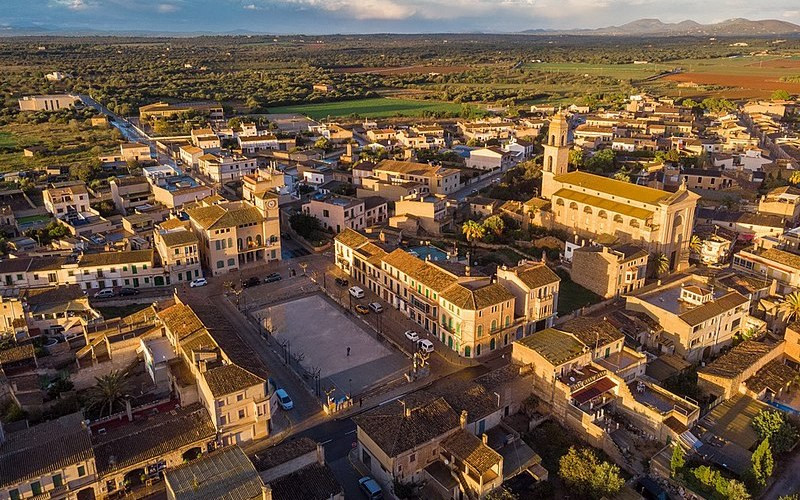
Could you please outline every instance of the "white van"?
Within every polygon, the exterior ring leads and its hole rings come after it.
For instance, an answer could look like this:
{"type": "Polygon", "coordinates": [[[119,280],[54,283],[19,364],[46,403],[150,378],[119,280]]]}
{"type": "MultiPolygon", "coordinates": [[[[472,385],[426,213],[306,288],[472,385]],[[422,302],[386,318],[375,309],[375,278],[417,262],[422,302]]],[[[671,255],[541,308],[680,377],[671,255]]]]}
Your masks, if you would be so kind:
{"type": "Polygon", "coordinates": [[[426,339],[420,339],[417,344],[418,346],[419,351],[421,351],[427,353],[432,353],[434,350],[434,346],[432,342],[430,340],[426,339]]]}
{"type": "Polygon", "coordinates": [[[365,295],[364,290],[357,286],[354,286],[348,289],[351,296],[358,299],[364,298],[365,295]]]}

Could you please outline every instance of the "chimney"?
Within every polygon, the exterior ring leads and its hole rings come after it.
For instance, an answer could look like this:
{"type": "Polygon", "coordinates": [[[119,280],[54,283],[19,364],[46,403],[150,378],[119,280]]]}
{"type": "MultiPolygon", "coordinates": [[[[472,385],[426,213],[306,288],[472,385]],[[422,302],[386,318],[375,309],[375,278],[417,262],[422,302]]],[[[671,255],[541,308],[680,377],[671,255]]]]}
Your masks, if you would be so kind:
{"type": "Polygon", "coordinates": [[[348,157],[352,159],[352,155],[353,151],[352,147],[352,143],[348,143],[347,145],[347,149],[346,154],[348,157]]]}
{"type": "Polygon", "coordinates": [[[323,465],[325,464],[325,458],[324,447],[321,443],[317,443],[317,460],[318,464],[323,465]]]}
{"type": "Polygon", "coordinates": [[[129,422],[133,421],[132,409],[131,405],[130,400],[126,400],[125,402],[127,418],[128,418],[129,422]]]}
{"type": "Polygon", "coordinates": [[[485,433],[484,432],[481,436],[481,441],[482,439],[483,444],[488,446],[488,435],[485,433]]]}
{"type": "Polygon", "coordinates": [[[203,359],[198,361],[198,368],[200,373],[205,373],[207,370],[207,360],[203,359]]]}
{"type": "Polygon", "coordinates": [[[466,410],[462,410],[461,414],[460,415],[460,428],[464,430],[465,430],[467,425],[468,419],[468,414],[466,410]]]}

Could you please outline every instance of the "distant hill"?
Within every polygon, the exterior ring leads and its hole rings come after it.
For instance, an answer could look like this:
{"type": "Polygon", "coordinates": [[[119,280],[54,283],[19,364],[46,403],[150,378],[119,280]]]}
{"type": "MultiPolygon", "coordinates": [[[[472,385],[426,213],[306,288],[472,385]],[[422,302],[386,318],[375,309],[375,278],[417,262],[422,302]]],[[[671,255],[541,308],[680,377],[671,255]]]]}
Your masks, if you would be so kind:
{"type": "Polygon", "coordinates": [[[530,34],[561,34],[584,35],[629,36],[740,36],[781,35],[800,34],[800,26],[789,22],[778,20],[751,20],[740,18],[735,18],[712,24],[701,24],[695,21],[687,20],[676,23],[665,23],[658,19],[640,19],[622,25],[595,29],[553,30],[532,29],[522,32],[530,34]]]}

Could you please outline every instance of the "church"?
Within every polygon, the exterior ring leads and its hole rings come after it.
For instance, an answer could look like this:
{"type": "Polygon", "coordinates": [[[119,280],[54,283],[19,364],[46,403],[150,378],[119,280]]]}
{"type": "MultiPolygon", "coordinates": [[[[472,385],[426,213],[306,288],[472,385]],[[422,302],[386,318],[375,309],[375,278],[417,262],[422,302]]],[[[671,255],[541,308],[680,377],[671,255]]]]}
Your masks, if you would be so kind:
{"type": "Polygon", "coordinates": [[[551,121],[544,147],[541,199],[529,201],[526,205],[542,208],[535,218],[546,226],[563,229],[583,237],[613,243],[634,243],[653,253],[661,253],[667,256],[672,270],[678,270],[688,266],[689,246],[697,201],[700,197],[683,186],[675,193],[638,185],[583,171],[569,171],[569,153],[572,146],[569,136],[569,125],[564,113],[558,112],[551,121]]]}

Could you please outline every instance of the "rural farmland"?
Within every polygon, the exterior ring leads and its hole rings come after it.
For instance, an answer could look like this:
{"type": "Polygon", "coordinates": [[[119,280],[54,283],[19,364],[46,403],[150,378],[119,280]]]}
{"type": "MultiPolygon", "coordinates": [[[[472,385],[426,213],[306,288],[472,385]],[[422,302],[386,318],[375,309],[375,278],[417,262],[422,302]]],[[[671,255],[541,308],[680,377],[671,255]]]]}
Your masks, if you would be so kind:
{"type": "Polygon", "coordinates": [[[284,113],[297,113],[309,116],[314,119],[322,119],[328,117],[340,117],[355,114],[367,118],[382,118],[396,116],[421,116],[424,112],[457,113],[462,109],[462,104],[439,101],[387,98],[369,98],[353,100],[314,104],[303,104],[275,107],[271,107],[268,111],[273,114],[284,113]]]}

